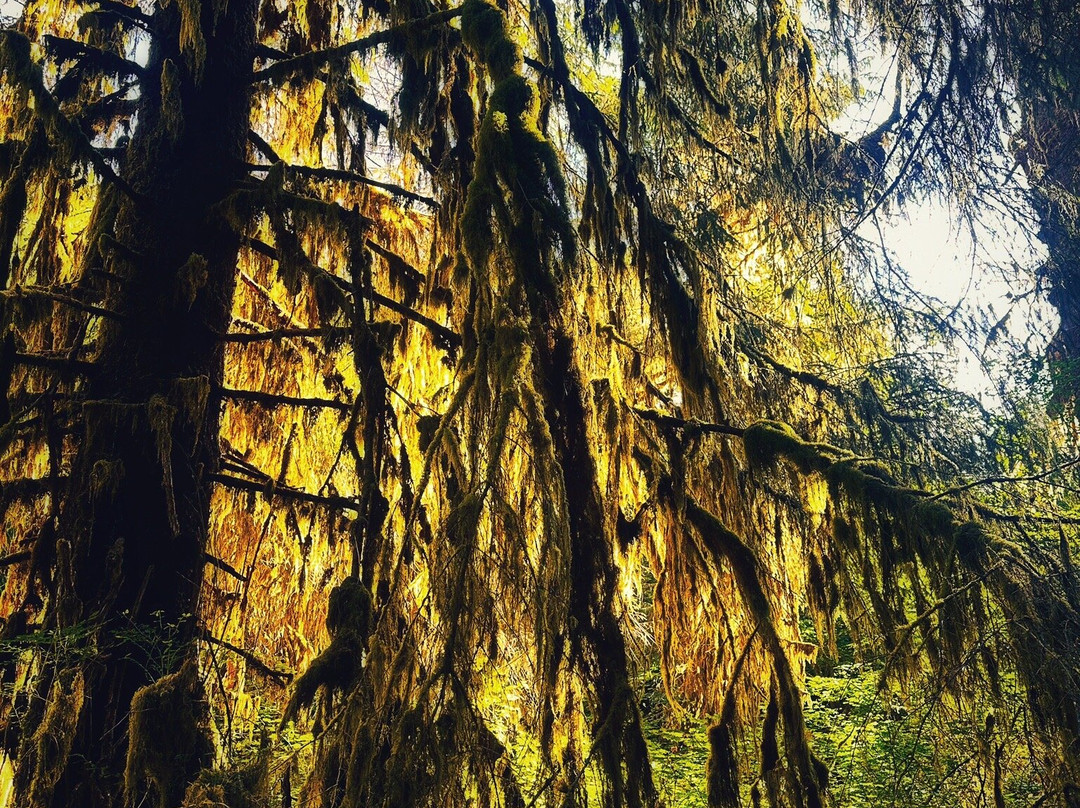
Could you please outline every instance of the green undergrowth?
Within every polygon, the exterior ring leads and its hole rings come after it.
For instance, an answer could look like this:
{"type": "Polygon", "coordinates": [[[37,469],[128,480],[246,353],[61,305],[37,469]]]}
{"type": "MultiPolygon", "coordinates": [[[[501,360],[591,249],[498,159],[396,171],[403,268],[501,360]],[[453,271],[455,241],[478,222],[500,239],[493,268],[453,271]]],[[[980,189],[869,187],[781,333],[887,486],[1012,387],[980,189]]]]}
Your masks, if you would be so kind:
{"type": "MultiPolygon", "coordinates": [[[[809,671],[803,703],[814,753],[828,765],[831,804],[856,808],[945,807],[995,805],[992,766],[987,769],[983,740],[991,707],[968,704],[960,707],[931,685],[881,687],[881,661],[857,662],[851,638],[841,622],[838,634],[838,659],[820,659],[809,671]]],[[[709,718],[676,717],[664,697],[656,660],[635,682],[656,787],[664,808],[708,808],[705,772],[710,753],[708,739],[709,718]]],[[[269,763],[262,787],[277,793],[288,770],[294,782],[302,782],[311,765],[312,735],[289,724],[281,728],[281,712],[267,703],[257,711],[257,720],[226,725],[222,714],[217,716],[228,769],[240,777],[265,754],[269,763]]],[[[511,764],[526,799],[539,807],[559,805],[571,789],[587,796],[590,805],[599,795],[591,765],[578,782],[566,783],[542,763],[535,736],[498,720],[495,726],[505,741],[511,764]]],[[[1014,750],[1004,750],[1007,775],[1001,784],[1003,804],[1009,808],[1032,805],[1042,794],[1031,770],[1016,760],[1014,750]]],[[[750,728],[741,736],[736,750],[753,775],[741,777],[742,806],[752,806],[750,791],[757,779],[758,730],[750,728]]],[[[995,738],[1004,737],[999,723],[995,738]]]]}
{"type": "MultiPolygon", "coordinates": [[[[930,808],[994,804],[992,776],[982,767],[980,736],[984,727],[958,717],[946,704],[933,704],[938,694],[932,689],[879,691],[880,669],[873,664],[843,663],[832,666],[832,676],[808,676],[804,705],[806,721],[814,751],[829,767],[832,804],[860,808],[923,806],[930,808]]],[[[644,711],[644,727],[657,784],[666,808],[707,808],[705,773],[709,753],[707,720],[683,722],[681,726],[669,726],[659,710],[644,711]]],[[[1005,806],[1030,806],[1042,793],[1029,770],[1022,769],[1004,779],[1002,792],[1005,806]]],[[[754,777],[742,781],[743,805],[752,805],[749,792],[754,777]]],[[[740,752],[754,756],[753,739],[744,737],[740,752]]]]}

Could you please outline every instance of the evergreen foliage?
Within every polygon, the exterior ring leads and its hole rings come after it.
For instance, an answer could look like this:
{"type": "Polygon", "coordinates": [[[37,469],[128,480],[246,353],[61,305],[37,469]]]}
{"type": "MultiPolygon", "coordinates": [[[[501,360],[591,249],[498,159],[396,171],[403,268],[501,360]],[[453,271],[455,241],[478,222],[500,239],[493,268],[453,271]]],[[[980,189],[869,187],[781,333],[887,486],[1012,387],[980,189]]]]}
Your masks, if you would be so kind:
{"type": "MultiPolygon", "coordinates": [[[[1080,348],[1076,259],[1076,9],[1063,0],[817,3],[617,0],[434,3],[429,0],[161,0],[139,4],[31,0],[0,37],[0,554],[0,791],[21,806],[529,806],[651,808],[671,799],[661,743],[679,726],[696,726],[697,798],[711,807],[879,804],[888,786],[851,774],[859,760],[893,770],[894,804],[1074,805],[1080,790],[1080,590],[1074,566],[1077,388],[1068,368],[1080,348]],[[1019,173],[1049,256],[1037,279],[1062,317],[1038,390],[990,412],[955,391],[917,347],[940,346],[948,316],[887,295],[860,234],[888,206],[943,193],[968,213],[997,204],[1024,215],[1004,178],[1019,173]],[[867,79],[860,41],[871,34],[894,54],[895,109],[860,138],[832,131],[867,79]],[[934,772],[935,793],[909,772],[934,772]]],[[[970,337],[1001,342],[1002,321],[970,337]]]]}

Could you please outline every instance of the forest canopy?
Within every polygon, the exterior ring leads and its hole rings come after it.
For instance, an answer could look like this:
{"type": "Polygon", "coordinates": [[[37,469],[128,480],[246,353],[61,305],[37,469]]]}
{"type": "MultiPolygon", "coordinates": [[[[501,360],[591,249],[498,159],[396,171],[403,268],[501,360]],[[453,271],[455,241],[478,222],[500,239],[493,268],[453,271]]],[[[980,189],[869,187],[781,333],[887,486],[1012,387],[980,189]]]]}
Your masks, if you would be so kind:
{"type": "Polygon", "coordinates": [[[101,807],[660,806],[1080,806],[1080,582],[1076,576],[1080,361],[1078,10],[1072,0],[810,0],[501,0],[30,0],[5,8],[0,49],[0,805],[101,807]],[[988,242],[1002,222],[1037,246],[1039,262],[979,268],[1008,280],[1008,312],[932,300],[883,239],[892,218],[935,203],[988,242]],[[980,359],[992,397],[960,390],[950,369],[961,349],[980,359]],[[1032,314],[1048,303],[1057,317],[1049,328],[1032,314]],[[853,125],[874,104],[886,114],[853,125]]]}

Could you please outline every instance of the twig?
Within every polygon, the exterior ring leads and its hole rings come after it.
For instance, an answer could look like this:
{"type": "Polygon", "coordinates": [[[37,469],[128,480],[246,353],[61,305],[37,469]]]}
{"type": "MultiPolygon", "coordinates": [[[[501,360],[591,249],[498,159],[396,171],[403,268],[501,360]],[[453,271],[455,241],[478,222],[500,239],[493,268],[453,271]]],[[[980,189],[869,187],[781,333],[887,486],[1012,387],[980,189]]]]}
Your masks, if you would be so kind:
{"type": "Polygon", "coordinates": [[[929,501],[935,500],[961,493],[976,487],[995,484],[1025,482],[1038,482],[1043,480],[1055,473],[1068,469],[1080,463],[1080,457],[1076,457],[1041,472],[1029,475],[1011,476],[1000,475],[987,477],[943,491],[930,497],[929,501]]]}

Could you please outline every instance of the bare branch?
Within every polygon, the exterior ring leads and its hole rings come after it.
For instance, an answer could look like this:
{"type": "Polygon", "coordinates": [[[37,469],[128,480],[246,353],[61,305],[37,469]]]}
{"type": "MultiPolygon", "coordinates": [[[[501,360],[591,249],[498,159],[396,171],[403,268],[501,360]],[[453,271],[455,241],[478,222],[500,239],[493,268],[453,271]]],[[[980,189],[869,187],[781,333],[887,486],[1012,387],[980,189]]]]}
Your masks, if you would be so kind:
{"type": "Polygon", "coordinates": [[[254,668],[258,672],[284,685],[292,681],[294,677],[294,673],[275,670],[250,652],[231,643],[213,636],[208,629],[203,628],[200,634],[202,640],[226,649],[238,655],[254,668]]]}
{"type": "Polygon", "coordinates": [[[343,412],[351,412],[352,404],[335,400],[309,397],[297,397],[270,393],[261,391],[239,390],[221,387],[220,392],[222,396],[231,400],[251,402],[267,406],[288,406],[333,409],[343,412]]]}
{"type": "MultiPolygon", "coordinates": [[[[421,203],[435,209],[439,208],[439,203],[435,199],[408,190],[396,184],[373,179],[357,173],[343,170],[323,167],[312,167],[290,164],[284,164],[285,172],[294,174],[301,177],[314,179],[357,183],[384,190],[397,197],[421,203]]],[[[268,165],[248,164],[247,169],[252,172],[268,172],[274,166],[268,165]]]]}

